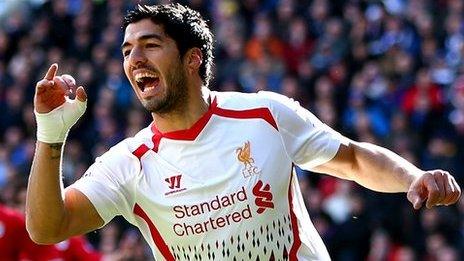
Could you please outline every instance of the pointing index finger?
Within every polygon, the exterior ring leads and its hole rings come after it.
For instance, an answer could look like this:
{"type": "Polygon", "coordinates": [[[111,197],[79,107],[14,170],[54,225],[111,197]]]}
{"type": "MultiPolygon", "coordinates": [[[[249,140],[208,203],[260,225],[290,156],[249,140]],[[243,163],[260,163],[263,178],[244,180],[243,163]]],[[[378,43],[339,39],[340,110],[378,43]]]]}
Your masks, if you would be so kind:
{"type": "Polygon", "coordinates": [[[53,63],[48,70],[44,78],[44,79],[49,80],[53,80],[53,79],[56,74],[58,68],[58,64],[54,63],[53,63]]]}

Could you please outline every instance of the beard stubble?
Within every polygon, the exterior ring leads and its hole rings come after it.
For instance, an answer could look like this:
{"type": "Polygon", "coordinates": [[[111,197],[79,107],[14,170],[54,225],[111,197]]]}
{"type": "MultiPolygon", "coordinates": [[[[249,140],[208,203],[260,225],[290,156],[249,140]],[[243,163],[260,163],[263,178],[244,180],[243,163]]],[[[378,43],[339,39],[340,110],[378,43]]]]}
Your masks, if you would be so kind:
{"type": "Polygon", "coordinates": [[[149,100],[142,101],[143,106],[150,112],[157,114],[161,116],[169,113],[182,111],[186,105],[188,100],[188,92],[186,74],[183,67],[181,62],[179,62],[169,70],[166,75],[166,94],[161,99],[157,99],[153,98],[149,100]]]}

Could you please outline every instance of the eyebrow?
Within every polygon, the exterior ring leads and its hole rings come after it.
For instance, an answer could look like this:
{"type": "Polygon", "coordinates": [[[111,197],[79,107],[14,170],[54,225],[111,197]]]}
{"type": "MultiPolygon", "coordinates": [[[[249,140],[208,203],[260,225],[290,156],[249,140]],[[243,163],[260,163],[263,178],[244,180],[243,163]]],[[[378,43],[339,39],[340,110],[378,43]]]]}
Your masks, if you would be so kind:
{"type": "MultiPolygon", "coordinates": [[[[161,35],[153,33],[154,34],[148,34],[140,36],[137,40],[138,41],[142,41],[152,39],[156,39],[162,41],[163,39],[161,35]]],[[[122,49],[126,47],[132,45],[128,42],[124,42],[121,46],[121,50],[122,49]]]]}

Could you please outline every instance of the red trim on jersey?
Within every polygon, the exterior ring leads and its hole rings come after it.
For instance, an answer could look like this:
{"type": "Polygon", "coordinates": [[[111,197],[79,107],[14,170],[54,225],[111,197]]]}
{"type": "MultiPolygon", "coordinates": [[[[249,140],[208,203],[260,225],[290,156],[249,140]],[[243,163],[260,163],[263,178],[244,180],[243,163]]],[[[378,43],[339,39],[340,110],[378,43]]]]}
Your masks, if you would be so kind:
{"type": "Polygon", "coordinates": [[[158,152],[160,140],[161,140],[162,136],[160,133],[155,133],[152,138],[152,141],[154,145],[152,149],[154,152],[158,152]]]}
{"type": "MultiPolygon", "coordinates": [[[[208,110],[191,128],[184,130],[175,131],[162,134],[165,138],[175,139],[180,140],[194,140],[204,128],[210,119],[212,115],[212,111],[208,110]]],[[[213,106],[212,104],[211,107],[213,106]]]]}
{"type": "Polygon", "coordinates": [[[216,107],[217,108],[213,108],[213,113],[217,115],[230,118],[245,119],[261,118],[267,122],[277,130],[278,130],[277,124],[276,123],[269,109],[267,108],[259,108],[244,110],[233,110],[216,107]]]}
{"type": "Polygon", "coordinates": [[[166,138],[180,140],[194,140],[199,134],[203,129],[211,117],[213,108],[217,106],[216,98],[214,98],[210,105],[208,110],[198,121],[193,124],[193,126],[188,129],[170,132],[165,133],[161,133],[157,128],[153,122],[151,128],[151,129],[154,134],[153,141],[155,142],[155,137],[159,135],[158,143],[154,143],[156,148],[158,148],[159,142],[163,137],[166,138]]]}
{"type": "Polygon", "coordinates": [[[133,212],[144,220],[147,224],[150,230],[151,235],[156,246],[161,253],[165,260],[174,261],[175,259],[171,252],[170,252],[169,248],[163,239],[161,235],[151,220],[141,207],[137,204],[135,204],[133,212]]]}
{"type": "Polygon", "coordinates": [[[144,144],[143,144],[139,146],[136,150],[131,153],[138,158],[140,161],[141,157],[150,149],[144,144]]]}
{"type": "Polygon", "coordinates": [[[242,110],[237,110],[225,109],[217,107],[217,101],[215,96],[208,110],[192,127],[188,129],[164,133],[161,133],[157,128],[153,122],[151,126],[151,129],[154,134],[152,140],[154,144],[153,150],[157,153],[160,140],[164,137],[165,138],[180,140],[187,140],[191,141],[195,139],[200,133],[204,128],[210,119],[213,114],[224,117],[240,119],[262,119],[267,122],[277,130],[278,128],[276,122],[269,109],[264,107],[252,109],[242,110]]]}
{"type": "Polygon", "coordinates": [[[293,171],[293,165],[290,177],[290,181],[289,185],[288,194],[290,213],[291,222],[292,226],[293,239],[293,244],[290,250],[289,255],[289,260],[298,260],[297,257],[297,253],[301,245],[301,239],[300,241],[298,226],[297,219],[293,210],[293,199],[291,185],[292,187],[293,171]]]}

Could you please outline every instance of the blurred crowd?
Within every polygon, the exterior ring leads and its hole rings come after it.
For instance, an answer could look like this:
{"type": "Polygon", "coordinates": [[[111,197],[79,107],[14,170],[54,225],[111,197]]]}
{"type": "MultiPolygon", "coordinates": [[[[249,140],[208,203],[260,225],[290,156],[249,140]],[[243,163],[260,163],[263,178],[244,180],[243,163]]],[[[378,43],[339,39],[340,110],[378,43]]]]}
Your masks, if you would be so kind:
{"type": "MultiPolygon", "coordinates": [[[[251,0],[185,0],[176,2],[187,4],[208,19],[215,36],[215,76],[210,86],[212,90],[255,92],[261,90],[275,91],[296,99],[328,125],[353,139],[375,143],[389,148],[424,169],[442,168],[450,171],[462,187],[464,183],[464,40],[464,0],[251,0]]],[[[89,99],[88,111],[72,130],[65,147],[63,172],[65,184],[70,184],[81,176],[93,160],[125,137],[133,135],[150,123],[150,115],[141,107],[124,75],[120,47],[123,35],[121,24],[126,10],[139,3],[165,3],[170,1],[108,0],[25,0],[21,1],[0,1],[0,144],[0,197],[3,204],[22,211],[24,206],[25,190],[35,146],[35,126],[32,103],[35,84],[42,77],[51,63],[60,63],[59,74],[70,74],[86,89],[89,99]]],[[[299,170],[300,184],[313,222],[323,238],[334,260],[460,260],[464,254],[464,199],[454,206],[415,211],[406,199],[405,194],[382,194],[366,190],[353,183],[299,170]]],[[[124,221],[117,218],[107,226],[87,235],[87,240],[102,254],[119,253],[120,259],[151,260],[150,251],[138,232],[124,221]]]]}

